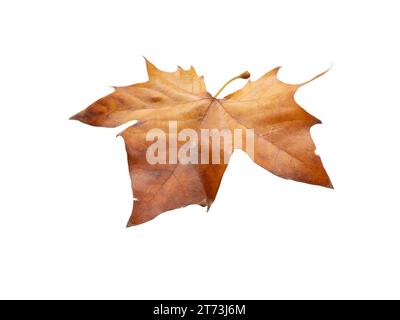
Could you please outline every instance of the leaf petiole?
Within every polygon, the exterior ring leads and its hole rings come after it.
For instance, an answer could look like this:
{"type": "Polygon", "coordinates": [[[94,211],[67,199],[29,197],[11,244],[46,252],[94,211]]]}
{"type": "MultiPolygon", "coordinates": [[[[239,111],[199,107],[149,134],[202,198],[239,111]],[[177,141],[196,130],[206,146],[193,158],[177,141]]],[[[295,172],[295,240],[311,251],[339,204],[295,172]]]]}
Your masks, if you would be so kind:
{"type": "Polygon", "coordinates": [[[225,89],[225,87],[233,81],[237,79],[248,79],[250,76],[250,74],[247,70],[239,75],[234,77],[224,84],[222,88],[214,95],[214,99],[215,98],[225,89]]]}

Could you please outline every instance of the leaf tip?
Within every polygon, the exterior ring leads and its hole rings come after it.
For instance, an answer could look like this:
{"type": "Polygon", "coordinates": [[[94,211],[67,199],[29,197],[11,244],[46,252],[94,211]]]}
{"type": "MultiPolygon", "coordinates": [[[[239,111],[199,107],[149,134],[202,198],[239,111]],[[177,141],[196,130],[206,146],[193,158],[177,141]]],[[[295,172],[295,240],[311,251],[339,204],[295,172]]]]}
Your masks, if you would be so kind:
{"type": "Polygon", "coordinates": [[[328,183],[326,186],[328,188],[334,190],[335,189],[330,179],[328,183]]]}
{"type": "Polygon", "coordinates": [[[134,226],[134,223],[130,221],[132,220],[129,220],[126,226],[126,228],[130,228],[130,227],[134,226]]]}
{"type": "Polygon", "coordinates": [[[330,71],[333,66],[333,62],[332,62],[329,68],[322,72],[318,74],[309,80],[306,81],[298,85],[301,86],[302,86],[309,83],[318,78],[324,75],[329,71],[330,71]]]}
{"type": "Polygon", "coordinates": [[[153,63],[151,63],[144,55],[143,57],[144,59],[146,64],[146,68],[149,76],[153,74],[154,72],[158,70],[153,63]]]}
{"type": "Polygon", "coordinates": [[[277,75],[280,69],[282,69],[282,66],[278,66],[276,67],[270,71],[272,74],[277,75]]]}
{"type": "Polygon", "coordinates": [[[76,120],[80,121],[81,117],[80,118],[80,113],[78,113],[74,115],[70,117],[69,116],[69,120],[76,120]]]}
{"type": "Polygon", "coordinates": [[[131,217],[128,221],[126,227],[127,228],[128,228],[140,225],[141,224],[143,224],[153,219],[138,219],[134,217],[136,216],[131,216],[131,217]]]}

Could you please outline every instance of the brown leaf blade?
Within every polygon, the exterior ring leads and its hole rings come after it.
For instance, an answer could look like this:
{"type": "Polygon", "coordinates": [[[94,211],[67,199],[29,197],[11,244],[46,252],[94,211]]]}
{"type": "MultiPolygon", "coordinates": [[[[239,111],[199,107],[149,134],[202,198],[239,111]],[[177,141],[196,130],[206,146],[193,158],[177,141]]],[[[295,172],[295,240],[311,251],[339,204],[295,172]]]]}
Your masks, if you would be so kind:
{"type": "MultiPolygon", "coordinates": [[[[71,118],[93,126],[116,127],[132,120],[139,120],[136,124],[126,129],[120,134],[125,142],[134,199],[133,210],[127,226],[140,224],[153,219],[163,212],[193,204],[210,207],[215,198],[231,154],[224,144],[214,146],[211,142],[211,149],[204,154],[211,160],[216,153],[222,161],[205,163],[201,162],[203,142],[200,138],[190,143],[198,151],[198,163],[183,163],[177,156],[182,148],[187,146],[187,139],[181,137],[181,133],[188,130],[195,133],[200,137],[205,130],[225,130],[231,133],[229,144],[234,145],[235,130],[254,129],[254,162],[276,175],[283,178],[333,188],[319,156],[315,154],[315,147],[310,134],[310,127],[321,122],[308,113],[297,104],[294,98],[295,91],[302,85],[290,85],[282,82],[277,78],[278,68],[272,70],[256,81],[249,81],[246,86],[222,99],[213,98],[206,90],[203,77],[199,77],[192,66],[188,71],[179,67],[175,72],[163,72],[146,60],[149,81],[124,87],[116,87],[114,92],[100,99],[71,118]],[[165,149],[158,150],[158,156],[166,160],[160,163],[149,163],[147,155],[154,141],[147,139],[148,133],[155,129],[165,134],[165,149]],[[171,120],[176,127],[171,132],[171,120]],[[175,144],[174,149],[169,150],[170,144],[175,144]]],[[[240,148],[248,152],[247,147],[241,144],[240,148]]]]}

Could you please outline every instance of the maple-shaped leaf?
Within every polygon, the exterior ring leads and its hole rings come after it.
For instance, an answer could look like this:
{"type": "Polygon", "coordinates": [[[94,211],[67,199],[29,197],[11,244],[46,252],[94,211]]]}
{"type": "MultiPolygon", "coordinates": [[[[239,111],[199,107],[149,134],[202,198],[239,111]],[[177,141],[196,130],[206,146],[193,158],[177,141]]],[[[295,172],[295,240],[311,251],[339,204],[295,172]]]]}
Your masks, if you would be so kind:
{"type": "MultiPolygon", "coordinates": [[[[179,67],[175,72],[163,72],[146,60],[149,81],[122,87],[116,87],[114,92],[100,99],[71,118],[90,125],[106,127],[116,127],[134,119],[139,121],[119,134],[124,138],[134,198],[133,210],[127,226],[137,225],[149,221],[163,212],[193,204],[210,207],[214,201],[233,148],[244,150],[259,165],[276,175],[283,178],[331,188],[332,185],[319,157],[315,152],[315,147],[310,134],[310,127],[321,122],[298,105],[294,98],[295,91],[307,82],[296,85],[284,83],[277,78],[278,68],[273,69],[256,81],[250,81],[241,89],[219,100],[207,92],[203,77],[199,77],[192,66],[188,71],[179,67]],[[214,134],[204,135],[206,131],[214,134]],[[215,132],[217,139],[213,140],[215,132]]],[[[250,76],[247,71],[227,83],[238,78],[246,78],[250,76]]]]}

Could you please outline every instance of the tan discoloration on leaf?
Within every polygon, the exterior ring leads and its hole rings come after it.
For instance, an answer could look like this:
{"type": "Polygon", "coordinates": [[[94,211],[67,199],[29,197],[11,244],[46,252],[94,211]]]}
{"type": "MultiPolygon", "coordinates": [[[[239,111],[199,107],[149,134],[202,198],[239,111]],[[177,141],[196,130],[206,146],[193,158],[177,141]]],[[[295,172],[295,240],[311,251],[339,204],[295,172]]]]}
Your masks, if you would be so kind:
{"type": "MultiPolygon", "coordinates": [[[[114,92],[100,99],[71,118],[95,126],[116,127],[132,120],[140,121],[119,134],[124,138],[127,153],[133,193],[135,200],[128,226],[139,224],[150,220],[163,212],[192,204],[210,207],[215,198],[227,165],[223,163],[219,164],[149,164],[146,159],[146,149],[153,143],[145,140],[148,131],[156,127],[168,133],[168,120],[177,121],[178,130],[191,128],[200,134],[200,129],[227,129],[232,131],[236,129],[254,129],[254,162],[278,176],[288,179],[331,188],[332,184],[323,166],[319,156],[315,154],[315,147],[310,134],[310,127],[321,122],[308,113],[297,104],[294,98],[295,91],[302,85],[292,85],[284,83],[277,78],[279,68],[275,68],[256,81],[250,81],[241,89],[221,99],[213,98],[206,90],[203,77],[199,77],[192,66],[188,71],[179,67],[175,72],[163,72],[146,60],[149,81],[124,87],[116,87],[114,92]]],[[[220,150],[222,157],[225,150],[220,150]]],[[[179,141],[178,147],[184,143],[179,141]]]]}

